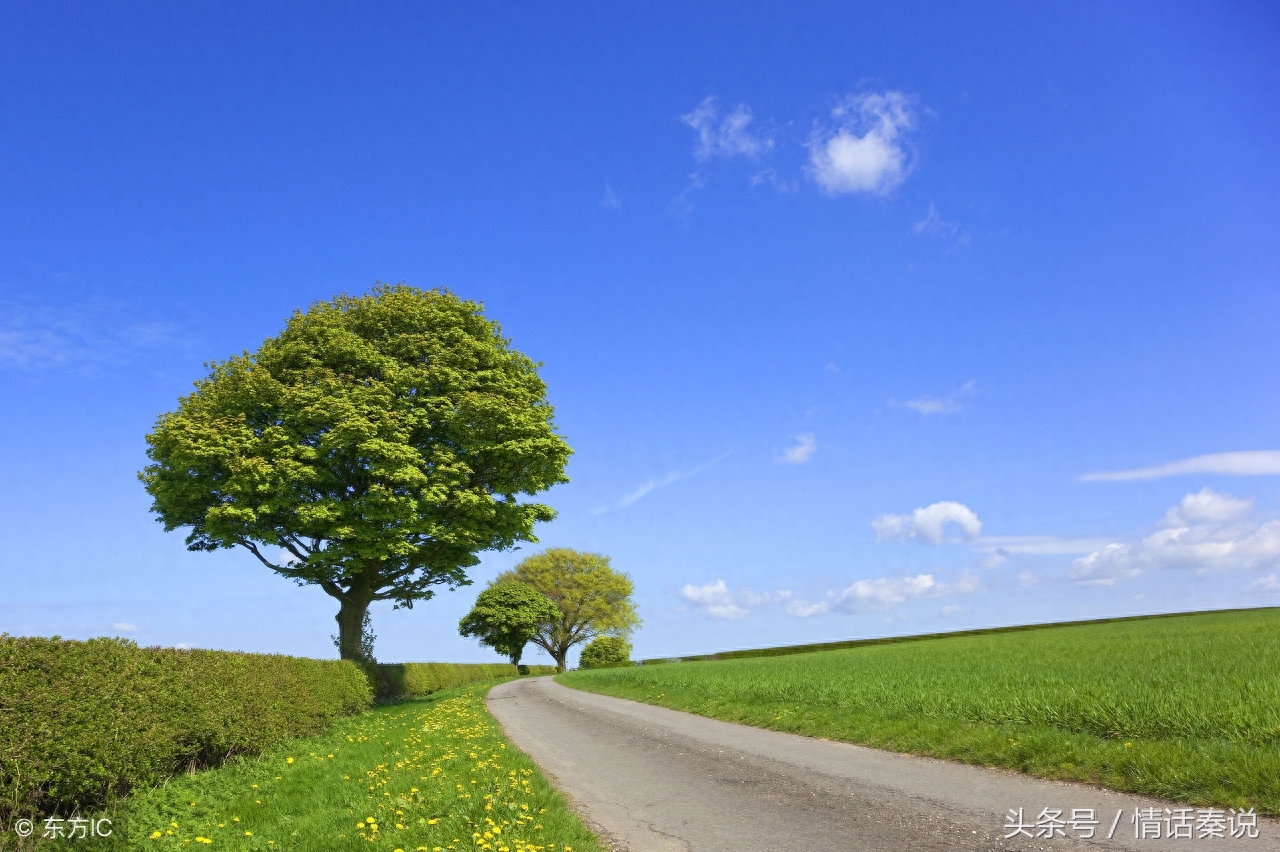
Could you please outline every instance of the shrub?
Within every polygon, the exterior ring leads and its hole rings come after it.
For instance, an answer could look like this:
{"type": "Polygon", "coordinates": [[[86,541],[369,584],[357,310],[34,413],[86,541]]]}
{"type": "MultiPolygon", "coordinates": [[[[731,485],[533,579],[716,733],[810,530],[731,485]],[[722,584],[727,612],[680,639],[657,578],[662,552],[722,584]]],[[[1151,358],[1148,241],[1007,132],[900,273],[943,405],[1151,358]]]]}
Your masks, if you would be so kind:
{"type": "MultiPolygon", "coordinates": [[[[376,669],[377,692],[379,700],[389,700],[426,695],[436,691],[476,682],[504,677],[514,677],[520,675],[517,666],[507,663],[479,664],[424,663],[404,663],[400,664],[377,664],[376,669]]],[[[535,675],[555,673],[553,666],[526,666],[530,673],[535,675]]]]}
{"type": "Polygon", "coordinates": [[[581,654],[579,663],[580,667],[585,669],[613,667],[630,665],[631,646],[624,637],[604,635],[596,638],[585,647],[581,654]]]}
{"type": "Polygon", "coordinates": [[[359,667],[350,662],[216,651],[139,647],[129,640],[106,638],[78,641],[0,634],[0,824],[9,824],[18,816],[34,817],[100,807],[134,788],[155,785],[177,772],[217,764],[236,754],[256,755],[283,738],[314,734],[337,717],[366,709],[372,698],[368,680],[359,667]]]}

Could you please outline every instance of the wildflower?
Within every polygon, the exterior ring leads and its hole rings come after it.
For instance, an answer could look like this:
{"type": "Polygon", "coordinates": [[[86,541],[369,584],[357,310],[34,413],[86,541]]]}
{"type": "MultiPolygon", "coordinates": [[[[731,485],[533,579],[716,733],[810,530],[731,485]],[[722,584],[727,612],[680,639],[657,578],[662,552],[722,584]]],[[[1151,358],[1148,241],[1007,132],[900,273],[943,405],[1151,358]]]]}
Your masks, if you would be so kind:
{"type": "Polygon", "coordinates": [[[291,764],[294,762],[294,758],[290,756],[291,757],[286,757],[286,762],[287,764],[291,764]]]}
{"type": "Polygon", "coordinates": [[[155,830],[150,836],[150,839],[156,839],[161,838],[162,834],[159,830],[155,830]]]}

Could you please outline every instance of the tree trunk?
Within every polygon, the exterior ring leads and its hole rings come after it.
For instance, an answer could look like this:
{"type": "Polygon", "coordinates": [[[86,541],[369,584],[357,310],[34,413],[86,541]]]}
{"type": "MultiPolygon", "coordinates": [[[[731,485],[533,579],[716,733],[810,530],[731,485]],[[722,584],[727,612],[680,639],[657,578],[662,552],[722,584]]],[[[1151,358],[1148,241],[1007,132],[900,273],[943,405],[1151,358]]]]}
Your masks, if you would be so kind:
{"type": "Polygon", "coordinates": [[[362,644],[362,631],[364,618],[370,604],[371,600],[348,596],[340,597],[340,608],[336,618],[339,629],[339,647],[341,660],[363,661],[362,644]]]}
{"type": "Polygon", "coordinates": [[[556,660],[557,673],[564,673],[567,669],[566,661],[567,659],[568,648],[558,651],[554,656],[555,662],[556,660]]]}

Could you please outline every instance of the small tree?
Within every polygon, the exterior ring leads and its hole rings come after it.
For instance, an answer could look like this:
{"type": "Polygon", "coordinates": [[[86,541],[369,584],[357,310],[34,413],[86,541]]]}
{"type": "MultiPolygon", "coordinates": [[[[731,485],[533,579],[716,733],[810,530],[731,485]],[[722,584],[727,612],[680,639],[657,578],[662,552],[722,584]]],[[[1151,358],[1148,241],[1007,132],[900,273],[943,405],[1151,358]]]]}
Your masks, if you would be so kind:
{"type": "Polygon", "coordinates": [[[631,649],[630,643],[624,638],[619,636],[603,635],[596,638],[586,645],[581,653],[579,663],[580,667],[585,669],[602,668],[627,665],[630,661],[631,649]]]}
{"type": "Polygon", "coordinates": [[[568,654],[573,646],[602,635],[627,636],[641,623],[632,600],[633,584],[627,575],[611,569],[608,557],[601,554],[581,552],[566,548],[553,548],[526,558],[513,569],[497,577],[495,582],[517,581],[536,589],[556,604],[560,614],[558,620],[540,625],[532,641],[548,652],[556,662],[558,671],[565,671],[568,654]]]}
{"type": "Polygon", "coordinates": [[[519,665],[524,647],[534,636],[541,625],[556,622],[560,617],[560,611],[549,598],[526,584],[515,582],[503,582],[493,584],[480,593],[471,611],[460,621],[459,630],[463,636],[477,638],[481,644],[491,647],[500,654],[510,658],[513,665],[519,665]]]}
{"type": "Polygon", "coordinates": [[[166,530],[188,528],[187,548],[195,551],[242,547],[268,568],[300,584],[315,584],[338,601],[339,651],[344,659],[362,660],[362,626],[372,601],[391,600],[404,609],[433,596],[435,587],[468,585],[467,569],[479,562],[476,553],[534,540],[533,524],[555,517],[550,506],[520,500],[566,480],[563,470],[571,451],[557,432],[536,363],[514,349],[479,305],[444,291],[423,291],[403,285],[380,285],[363,297],[339,296],[293,314],[280,336],[267,339],[259,349],[216,364],[174,411],[161,416],[147,440],[150,463],[139,475],[166,530]]]}

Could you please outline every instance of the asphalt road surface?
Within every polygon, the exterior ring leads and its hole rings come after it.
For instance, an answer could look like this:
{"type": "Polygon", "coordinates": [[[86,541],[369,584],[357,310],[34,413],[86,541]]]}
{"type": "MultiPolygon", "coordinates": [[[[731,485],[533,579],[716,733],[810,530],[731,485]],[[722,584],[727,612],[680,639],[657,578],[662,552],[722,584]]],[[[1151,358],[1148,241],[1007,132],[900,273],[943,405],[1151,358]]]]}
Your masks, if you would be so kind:
{"type": "MultiPolygon", "coordinates": [[[[1217,838],[1196,839],[1202,807],[1178,813],[1185,805],[1078,785],[1034,779],[1014,773],[898,754],[727,723],[644,704],[569,689],[546,677],[512,681],[493,688],[486,704],[514,743],[531,756],[604,842],[620,852],[692,852],[920,850],[1031,850],[1035,849],[1212,850],[1227,852],[1280,852],[1280,822],[1258,818],[1257,838],[1217,838]],[[1039,821],[1045,809],[1061,811],[1062,826],[1052,839],[1020,835],[1006,840],[1018,807],[1031,835],[1054,829],[1052,821],[1039,821]],[[1097,823],[1092,840],[1079,839],[1088,827],[1070,824],[1073,809],[1092,809],[1097,823]],[[1167,839],[1170,832],[1185,833],[1189,828],[1193,839],[1167,839]]],[[[1209,813],[1206,828],[1217,820],[1209,813]]]]}

